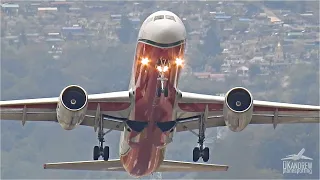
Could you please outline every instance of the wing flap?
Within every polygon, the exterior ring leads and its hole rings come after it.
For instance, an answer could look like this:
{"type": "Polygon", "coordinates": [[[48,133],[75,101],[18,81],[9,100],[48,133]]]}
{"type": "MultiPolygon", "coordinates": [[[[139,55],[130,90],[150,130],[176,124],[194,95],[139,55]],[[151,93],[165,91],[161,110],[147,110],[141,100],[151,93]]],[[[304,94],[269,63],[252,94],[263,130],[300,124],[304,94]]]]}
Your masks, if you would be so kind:
{"type": "MultiPolygon", "coordinates": [[[[124,123],[122,122],[113,121],[109,120],[104,120],[103,123],[103,127],[107,129],[117,130],[118,131],[122,131],[124,128],[124,123]]],[[[84,126],[94,127],[95,125],[94,116],[91,117],[87,116],[86,116],[82,123],[80,124],[84,126]]]]}
{"type": "Polygon", "coordinates": [[[252,120],[251,120],[250,124],[274,124],[272,123],[281,124],[300,123],[319,123],[319,115],[310,116],[302,115],[280,115],[276,116],[272,114],[253,114],[252,120]]]}
{"type": "Polygon", "coordinates": [[[198,163],[186,162],[178,161],[164,160],[156,172],[203,172],[222,171],[226,171],[228,170],[228,166],[227,165],[209,164],[198,163]]]}
{"type": "Polygon", "coordinates": [[[118,159],[114,159],[116,160],[103,161],[105,160],[89,161],[81,161],[69,162],[49,163],[44,164],[44,169],[51,169],[70,170],[82,170],[101,171],[125,171],[125,170],[122,165],[120,160],[118,159]]]}
{"type": "Polygon", "coordinates": [[[1,107],[0,114],[2,120],[16,120],[35,121],[56,121],[56,113],[55,108],[53,109],[42,109],[36,108],[38,109],[31,108],[27,108],[26,104],[23,108],[10,108],[4,107],[6,108],[1,107]]]}
{"type": "MultiPolygon", "coordinates": [[[[199,128],[199,120],[197,119],[193,119],[193,120],[181,122],[178,122],[176,126],[176,132],[178,132],[190,130],[194,130],[199,128]]],[[[207,123],[206,121],[206,126],[209,127],[214,127],[225,126],[225,122],[223,118],[223,116],[216,116],[214,117],[209,117],[207,123]]]]}

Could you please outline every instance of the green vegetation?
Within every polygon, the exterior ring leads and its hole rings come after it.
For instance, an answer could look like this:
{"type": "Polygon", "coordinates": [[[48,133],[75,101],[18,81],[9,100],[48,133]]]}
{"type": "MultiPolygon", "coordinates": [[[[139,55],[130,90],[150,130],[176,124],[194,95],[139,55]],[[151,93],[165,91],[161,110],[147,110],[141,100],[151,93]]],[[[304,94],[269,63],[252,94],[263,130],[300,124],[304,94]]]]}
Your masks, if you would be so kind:
{"type": "MultiPolygon", "coordinates": [[[[57,96],[66,85],[73,84],[79,84],[90,93],[107,92],[127,89],[135,47],[134,43],[122,44],[111,48],[101,43],[96,48],[92,45],[72,44],[68,42],[63,48],[64,52],[59,60],[55,60],[47,53],[48,48],[45,44],[22,46],[18,51],[2,43],[1,82],[1,100],[57,96]]],[[[313,158],[313,174],[304,178],[319,178],[319,126],[312,124],[297,124],[293,125],[280,125],[274,130],[272,125],[253,125],[238,134],[227,130],[223,139],[207,144],[211,149],[210,163],[231,165],[228,172],[199,173],[163,173],[163,178],[207,179],[218,178],[267,178],[293,178],[282,174],[282,163],[281,159],[287,155],[299,152],[302,148],[306,149],[305,155],[313,158]]],[[[120,179],[131,178],[125,173],[42,170],[42,163],[49,162],[87,160],[92,160],[92,147],[98,143],[93,128],[79,127],[72,131],[65,131],[58,124],[46,123],[27,123],[23,128],[20,122],[1,122],[1,178],[28,179],[39,179],[70,178],[93,179],[97,178],[108,179],[116,178],[120,179]]],[[[255,99],[311,104],[319,104],[319,68],[309,65],[298,65],[270,77],[254,76],[250,85],[244,85],[252,91],[255,99]]],[[[180,88],[185,91],[210,94],[223,93],[237,85],[242,85],[240,77],[229,77],[226,82],[217,82],[196,79],[192,76],[184,76],[180,82],[180,88]]],[[[176,134],[173,143],[169,145],[166,158],[176,160],[192,161],[192,150],[197,142],[197,137],[188,132],[176,134]]],[[[111,158],[118,158],[119,132],[114,132],[107,136],[107,143],[111,149],[111,158]]],[[[208,138],[216,137],[217,129],[208,129],[208,138]]],[[[202,66],[201,62],[191,58],[190,61],[196,66],[202,66]]],[[[253,75],[257,73],[254,67],[253,75]]]]}

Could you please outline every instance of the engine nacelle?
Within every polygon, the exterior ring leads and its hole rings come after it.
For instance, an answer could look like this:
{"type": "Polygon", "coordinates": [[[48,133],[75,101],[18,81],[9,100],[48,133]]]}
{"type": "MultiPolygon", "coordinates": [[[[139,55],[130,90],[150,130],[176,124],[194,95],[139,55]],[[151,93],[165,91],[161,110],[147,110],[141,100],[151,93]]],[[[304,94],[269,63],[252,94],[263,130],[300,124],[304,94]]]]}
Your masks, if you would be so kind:
{"type": "Polygon", "coordinates": [[[59,102],[58,102],[56,111],[57,113],[57,119],[62,128],[66,130],[71,130],[75,128],[75,126],[80,124],[84,119],[86,114],[88,103],[88,96],[86,92],[82,87],[75,85],[70,85],[63,89],[59,97],[59,102]]]}
{"type": "Polygon", "coordinates": [[[242,87],[235,87],[228,91],[225,97],[223,112],[225,122],[229,129],[235,132],[239,132],[243,130],[250,122],[252,118],[253,112],[253,99],[251,93],[246,89],[242,87]]]}

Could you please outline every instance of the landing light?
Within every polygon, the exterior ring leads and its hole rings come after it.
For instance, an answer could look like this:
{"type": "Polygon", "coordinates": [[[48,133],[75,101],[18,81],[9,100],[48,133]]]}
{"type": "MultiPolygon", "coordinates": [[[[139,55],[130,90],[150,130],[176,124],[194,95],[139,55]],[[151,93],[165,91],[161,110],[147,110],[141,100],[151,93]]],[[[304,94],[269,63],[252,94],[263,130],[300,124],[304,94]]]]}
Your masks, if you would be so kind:
{"type": "Polygon", "coordinates": [[[183,62],[183,60],[179,58],[176,58],[176,61],[175,61],[178,66],[182,66],[183,62]]]}
{"type": "Polygon", "coordinates": [[[168,70],[168,66],[164,66],[163,69],[164,73],[165,72],[168,70]]]}
{"type": "Polygon", "coordinates": [[[164,72],[168,71],[169,67],[167,66],[162,66],[164,67],[158,66],[157,65],[157,70],[160,72],[164,72]]]}
{"type": "Polygon", "coordinates": [[[142,58],[141,62],[143,65],[147,65],[149,63],[149,59],[147,58],[142,58]]]}

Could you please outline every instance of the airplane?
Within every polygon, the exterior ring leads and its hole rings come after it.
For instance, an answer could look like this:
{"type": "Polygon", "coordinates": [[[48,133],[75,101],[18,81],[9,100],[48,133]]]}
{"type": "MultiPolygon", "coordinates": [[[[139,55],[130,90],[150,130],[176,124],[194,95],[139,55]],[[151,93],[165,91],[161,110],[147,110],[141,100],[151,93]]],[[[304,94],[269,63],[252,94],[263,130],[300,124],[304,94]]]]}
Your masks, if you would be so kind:
{"type": "Polygon", "coordinates": [[[229,90],[224,97],[186,92],[177,88],[181,71],[185,64],[184,55],[186,44],[186,29],[181,19],[171,11],[157,11],[146,18],[139,31],[131,78],[128,90],[122,91],[88,95],[84,88],[78,85],[69,85],[62,90],[59,97],[0,101],[1,120],[20,120],[23,126],[27,121],[40,122],[58,122],[64,130],[71,130],[78,126],[92,126],[98,137],[99,145],[93,147],[93,161],[85,161],[49,163],[44,164],[44,169],[88,170],[103,171],[123,171],[134,177],[140,177],[152,174],[154,172],[228,171],[228,165],[207,164],[209,157],[209,148],[204,146],[206,128],[226,126],[232,131],[239,132],[243,130],[250,124],[272,124],[275,129],[278,124],[295,123],[319,123],[320,106],[302,105],[254,100],[249,90],[243,87],[235,87],[229,90]],[[167,145],[173,142],[174,133],[189,131],[198,137],[198,146],[194,148],[192,152],[193,162],[187,162],[173,161],[164,159],[167,145]],[[109,147],[104,145],[104,136],[111,131],[121,131],[119,151],[119,159],[109,160],[109,147]],[[204,163],[197,163],[201,157],[204,163]],[[98,160],[101,156],[103,160],[98,160]]]}
{"type": "Polygon", "coordinates": [[[313,159],[303,155],[303,154],[305,151],[305,150],[303,147],[300,152],[297,154],[287,155],[286,158],[282,158],[281,160],[292,160],[296,161],[301,159],[312,160],[313,160],[313,159]]]}

